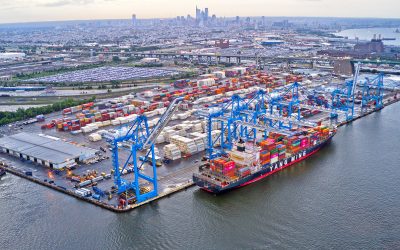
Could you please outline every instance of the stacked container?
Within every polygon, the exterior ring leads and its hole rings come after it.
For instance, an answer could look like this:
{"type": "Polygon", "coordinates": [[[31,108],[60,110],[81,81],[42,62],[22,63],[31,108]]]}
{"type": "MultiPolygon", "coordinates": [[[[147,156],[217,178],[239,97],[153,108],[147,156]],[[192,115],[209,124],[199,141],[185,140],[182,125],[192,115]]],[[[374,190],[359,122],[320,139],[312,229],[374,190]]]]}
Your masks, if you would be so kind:
{"type": "Polygon", "coordinates": [[[181,158],[181,152],[178,147],[174,144],[167,144],[169,145],[164,146],[163,151],[164,149],[164,157],[171,160],[176,160],[181,158]]]}
{"type": "Polygon", "coordinates": [[[270,160],[271,156],[269,151],[267,150],[262,150],[260,153],[260,161],[262,165],[269,164],[270,162],[270,160]]]}
{"type": "Polygon", "coordinates": [[[301,149],[304,149],[309,147],[309,138],[305,136],[301,136],[299,137],[300,141],[300,145],[301,149]]]}
{"type": "Polygon", "coordinates": [[[277,145],[278,153],[278,159],[281,160],[285,158],[286,156],[286,146],[282,144],[278,144],[280,145],[277,145]]]}
{"type": "Polygon", "coordinates": [[[218,173],[230,179],[237,177],[235,175],[236,171],[235,166],[235,162],[231,161],[226,161],[222,159],[217,159],[213,161],[211,166],[210,167],[211,171],[218,173]]]}
{"type": "Polygon", "coordinates": [[[99,141],[103,138],[102,137],[100,134],[96,133],[93,133],[88,136],[89,140],[93,142],[99,141]]]}
{"type": "Polygon", "coordinates": [[[179,135],[175,135],[170,137],[170,142],[174,144],[178,147],[181,152],[188,154],[193,154],[197,152],[197,147],[193,139],[190,139],[179,135]]]}
{"type": "Polygon", "coordinates": [[[287,141],[286,146],[287,144],[287,152],[290,154],[295,154],[300,151],[301,147],[301,141],[298,136],[294,136],[287,139],[287,141]]]}
{"type": "Polygon", "coordinates": [[[237,176],[241,178],[245,177],[251,174],[251,171],[249,167],[243,167],[241,168],[237,168],[236,173],[237,176]]]}

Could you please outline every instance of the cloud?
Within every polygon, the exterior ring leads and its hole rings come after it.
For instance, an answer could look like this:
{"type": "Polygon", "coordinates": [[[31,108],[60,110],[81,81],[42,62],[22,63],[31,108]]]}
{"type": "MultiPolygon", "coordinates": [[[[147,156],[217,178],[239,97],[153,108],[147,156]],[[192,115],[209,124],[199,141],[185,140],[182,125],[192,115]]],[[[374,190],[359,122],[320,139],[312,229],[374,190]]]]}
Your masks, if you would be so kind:
{"type": "Polygon", "coordinates": [[[292,0],[293,3],[320,3],[325,2],[325,0],[292,0]]]}
{"type": "Polygon", "coordinates": [[[25,6],[30,4],[30,2],[25,0],[16,0],[12,1],[6,0],[0,0],[0,10],[3,10],[17,8],[21,6],[25,6]]]}
{"type": "Polygon", "coordinates": [[[84,5],[89,4],[95,2],[95,0],[55,0],[57,1],[52,1],[45,3],[38,4],[37,6],[44,7],[57,7],[69,5],[84,5]]]}
{"type": "Polygon", "coordinates": [[[2,10],[13,9],[18,9],[36,7],[57,7],[70,5],[73,6],[80,5],[84,5],[96,2],[100,2],[111,1],[109,0],[41,0],[37,1],[25,0],[12,0],[14,1],[6,0],[0,0],[0,11],[2,10]]]}

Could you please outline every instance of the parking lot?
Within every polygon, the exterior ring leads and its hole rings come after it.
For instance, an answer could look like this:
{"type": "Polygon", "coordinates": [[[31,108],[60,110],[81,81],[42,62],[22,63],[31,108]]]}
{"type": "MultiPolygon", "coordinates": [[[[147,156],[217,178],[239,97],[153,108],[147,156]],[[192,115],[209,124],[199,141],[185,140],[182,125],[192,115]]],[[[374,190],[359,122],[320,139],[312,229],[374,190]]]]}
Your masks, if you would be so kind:
{"type": "Polygon", "coordinates": [[[171,76],[179,74],[179,72],[168,69],[161,69],[133,67],[114,67],[106,66],[104,67],[95,68],[93,69],[81,70],[49,76],[34,78],[26,80],[24,82],[34,82],[51,83],[74,82],[103,82],[117,80],[146,79],[148,78],[165,77],[171,76]]]}

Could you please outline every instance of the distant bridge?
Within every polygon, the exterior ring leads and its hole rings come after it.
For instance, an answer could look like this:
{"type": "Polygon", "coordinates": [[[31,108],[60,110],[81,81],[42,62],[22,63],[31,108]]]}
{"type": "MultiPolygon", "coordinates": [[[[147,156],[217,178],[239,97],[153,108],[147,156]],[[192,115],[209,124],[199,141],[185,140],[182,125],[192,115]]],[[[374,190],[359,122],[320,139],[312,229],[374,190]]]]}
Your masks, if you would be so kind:
{"type": "MultiPolygon", "coordinates": [[[[332,62],[336,60],[332,59],[323,58],[303,57],[282,57],[278,56],[276,57],[259,55],[237,54],[229,54],[207,53],[189,54],[185,54],[169,52],[141,52],[122,51],[118,52],[93,52],[99,54],[121,56],[127,56],[137,58],[143,58],[150,57],[164,59],[179,59],[200,60],[212,62],[213,61],[220,62],[222,61],[235,63],[240,64],[244,60],[257,60],[260,62],[285,62],[292,63],[296,62],[301,63],[324,62],[332,62]]],[[[68,53],[72,54],[85,55],[90,55],[91,51],[77,51],[68,53]]]]}
{"type": "Polygon", "coordinates": [[[239,64],[244,60],[251,60],[256,61],[260,63],[267,62],[280,62],[295,63],[293,62],[302,63],[309,63],[311,64],[317,61],[320,62],[333,62],[334,60],[330,59],[326,59],[307,57],[282,57],[278,56],[276,57],[259,55],[237,54],[228,54],[208,53],[190,54],[168,53],[145,52],[141,53],[136,53],[134,52],[130,55],[137,58],[154,57],[162,59],[163,58],[196,60],[196,59],[210,62],[214,61],[219,62],[225,61],[226,62],[233,62],[239,64]]]}
{"type": "MultiPolygon", "coordinates": [[[[275,56],[277,57],[259,55],[237,54],[200,53],[198,54],[184,54],[173,52],[143,52],[122,51],[118,52],[93,52],[99,54],[133,57],[136,58],[143,58],[150,57],[164,59],[196,60],[206,62],[215,62],[219,63],[223,62],[241,64],[243,60],[252,60],[257,62],[257,64],[262,65],[268,63],[287,63],[288,65],[297,63],[300,64],[308,64],[312,69],[316,63],[323,63],[331,65],[339,69],[334,73],[341,74],[347,74],[354,71],[354,64],[358,62],[366,64],[375,64],[380,65],[384,64],[391,65],[400,65],[400,60],[391,60],[369,59],[358,59],[350,58],[346,59],[336,58],[300,57],[287,57],[275,56]],[[343,63],[348,65],[336,67],[343,63]]],[[[77,51],[70,54],[88,55],[92,52],[89,51],[77,51]]]]}

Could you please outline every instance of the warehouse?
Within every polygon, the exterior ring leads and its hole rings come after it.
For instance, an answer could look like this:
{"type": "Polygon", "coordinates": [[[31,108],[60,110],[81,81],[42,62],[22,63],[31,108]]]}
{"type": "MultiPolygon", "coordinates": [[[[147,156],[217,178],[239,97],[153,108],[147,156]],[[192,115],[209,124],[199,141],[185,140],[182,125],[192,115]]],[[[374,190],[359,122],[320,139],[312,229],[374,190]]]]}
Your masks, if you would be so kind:
{"type": "Polygon", "coordinates": [[[42,135],[30,134],[25,132],[1,138],[0,141],[0,150],[3,152],[16,157],[27,160],[55,169],[62,169],[62,168],[75,165],[77,162],[81,162],[95,157],[98,151],[90,148],[75,145],[62,141],[58,138],[42,135]]]}

